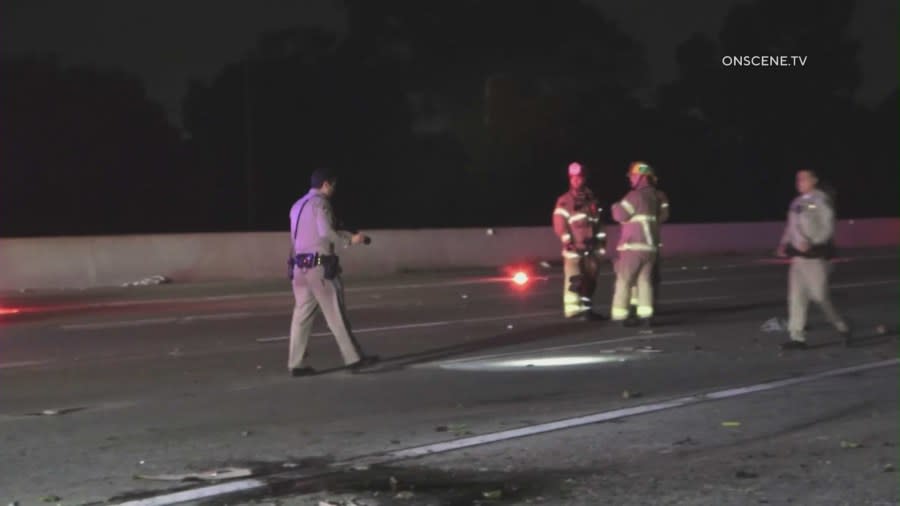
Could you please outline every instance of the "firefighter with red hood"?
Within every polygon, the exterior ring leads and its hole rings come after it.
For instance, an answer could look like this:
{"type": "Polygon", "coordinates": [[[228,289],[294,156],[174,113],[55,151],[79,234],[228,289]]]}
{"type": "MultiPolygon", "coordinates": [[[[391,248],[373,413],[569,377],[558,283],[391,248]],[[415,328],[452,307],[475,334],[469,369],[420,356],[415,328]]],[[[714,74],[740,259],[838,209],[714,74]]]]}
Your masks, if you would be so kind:
{"type": "Polygon", "coordinates": [[[555,233],[561,242],[562,248],[564,277],[563,284],[563,308],[565,318],[580,318],[588,320],[601,319],[592,309],[593,296],[597,285],[598,268],[606,253],[606,238],[600,219],[602,209],[592,191],[586,185],[587,174],[583,166],[576,161],[568,166],[569,190],[558,198],[553,214],[553,225],[555,233]]]}

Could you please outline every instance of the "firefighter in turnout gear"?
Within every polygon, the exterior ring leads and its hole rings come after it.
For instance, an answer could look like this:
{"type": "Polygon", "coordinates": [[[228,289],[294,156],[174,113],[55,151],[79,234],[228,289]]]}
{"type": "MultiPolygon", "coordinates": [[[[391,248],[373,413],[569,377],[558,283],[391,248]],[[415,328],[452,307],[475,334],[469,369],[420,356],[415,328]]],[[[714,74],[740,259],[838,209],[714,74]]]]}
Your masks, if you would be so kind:
{"type": "MultiPolygon", "coordinates": [[[[651,283],[653,290],[652,306],[656,309],[660,294],[661,276],[661,270],[662,242],[659,242],[656,260],[654,263],[651,278],[651,283]]],[[[657,188],[657,196],[660,202],[660,216],[659,223],[666,223],[670,217],[669,210],[670,205],[667,195],[662,191],[657,188]]],[[[631,290],[631,295],[629,313],[629,318],[637,318],[637,308],[638,304],[637,287],[635,284],[631,290]]],[[[654,173],[654,184],[658,184],[658,176],[654,173]]]]}
{"type": "Polygon", "coordinates": [[[574,162],[569,165],[568,172],[570,186],[569,190],[558,198],[553,214],[553,225],[555,233],[561,241],[564,271],[563,290],[564,315],[568,318],[594,319],[599,317],[592,311],[592,302],[597,283],[598,267],[606,253],[606,236],[600,221],[601,209],[593,193],[586,185],[586,172],[581,164],[574,162]]]}
{"type": "Polygon", "coordinates": [[[619,255],[615,265],[616,281],[611,310],[611,320],[628,324],[637,323],[629,318],[629,305],[633,286],[636,290],[636,314],[639,321],[648,326],[654,314],[653,275],[660,244],[659,224],[668,217],[668,207],[663,205],[662,195],[655,187],[656,179],[654,171],[646,162],[635,162],[630,165],[627,175],[632,189],[623,199],[612,206],[612,218],[621,224],[620,242],[617,248],[619,255]]]}

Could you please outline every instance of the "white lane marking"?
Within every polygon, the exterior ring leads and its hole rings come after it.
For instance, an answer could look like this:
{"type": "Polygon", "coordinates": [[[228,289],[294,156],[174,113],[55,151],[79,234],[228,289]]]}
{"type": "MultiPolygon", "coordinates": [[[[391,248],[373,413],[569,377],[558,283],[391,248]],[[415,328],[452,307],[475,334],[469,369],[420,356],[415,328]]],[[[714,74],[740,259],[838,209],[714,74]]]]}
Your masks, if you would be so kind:
{"type": "Polygon", "coordinates": [[[228,320],[246,318],[271,316],[280,315],[284,315],[286,311],[280,311],[278,312],[247,312],[229,313],[211,314],[186,316],[179,319],[177,323],[180,324],[185,324],[197,321],[209,321],[228,320]]]}
{"type": "Polygon", "coordinates": [[[266,487],[267,483],[263,481],[255,479],[247,479],[197,488],[180,492],[165,494],[153,497],[118,503],[118,506],[164,506],[203,499],[231,493],[248,491],[266,487]]]}
{"type": "Polygon", "coordinates": [[[827,378],[893,366],[900,364],[900,358],[827,371],[784,380],[780,380],[685,397],[639,406],[598,413],[515,429],[400,450],[369,458],[355,459],[349,462],[332,464],[338,466],[377,465],[399,460],[410,459],[513,439],[525,437],[643,414],[655,412],[699,403],[736,397],[753,393],[782,388],[827,378]]]}
{"type": "Polygon", "coordinates": [[[832,289],[855,288],[864,287],[884,285],[892,284],[896,284],[900,283],[900,280],[895,279],[893,280],[886,280],[869,282],[847,283],[839,284],[835,284],[831,286],[832,289]]]}
{"type": "Polygon", "coordinates": [[[696,336],[695,332],[668,332],[670,333],[650,334],[642,334],[617,338],[597,340],[580,343],[550,347],[523,350],[498,354],[482,355],[468,357],[457,359],[445,360],[428,364],[421,364],[414,367],[425,367],[429,366],[481,361],[490,359],[541,353],[543,352],[593,346],[600,344],[605,344],[632,341],[635,340],[651,340],[685,336],[696,336]]]}
{"type": "MultiPolygon", "coordinates": [[[[446,326],[457,324],[477,323],[504,320],[511,320],[537,318],[556,315],[559,315],[560,311],[544,311],[540,312],[475,318],[427,322],[377,327],[372,327],[353,330],[354,334],[377,332],[395,330],[400,330],[446,326]]],[[[288,340],[289,336],[277,336],[279,337],[259,338],[255,340],[258,342],[271,342],[288,340]]],[[[312,334],[313,337],[330,336],[331,332],[321,332],[312,334]]]]}
{"type": "Polygon", "coordinates": [[[42,360],[38,361],[27,361],[13,362],[2,364],[0,364],[0,369],[7,369],[23,367],[27,367],[52,363],[54,361],[46,360],[42,360]]]}
{"type": "MultiPolygon", "coordinates": [[[[175,318],[171,317],[94,323],[61,325],[60,329],[66,331],[95,330],[134,327],[148,325],[173,324],[186,324],[198,321],[208,321],[266,317],[271,316],[288,316],[290,311],[280,311],[276,312],[248,312],[196,315],[175,318]]],[[[424,328],[448,325],[457,321],[447,322],[429,322],[418,324],[362,329],[356,332],[364,333],[391,330],[400,330],[410,328],[424,328]]],[[[881,280],[877,281],[836,284],[832,285],[832,289],[843,289],[887,285],[900,283],[900,280],[881,280]]],[[[662,285],[676,285],[702,283],[721,281],[723,278],[698,278],[685,280],[663,281],[662,285]]],[[[694,302],[725,299],[730,297],[723,296],[719,297],[704,297],[689,299],[662,300],[667,303],[694,302]]],[[[383,307],[387,304],[363,304],[352,306],[348,309],[365,309],[383,307]]],[[[276,338],[265,338],[259,342],[287,340],[286,336],[276,338]]],[[[531,292],[531,295],[547,295],[557,293],[554,291],[531,292]]],[[[330,334],[320,333],[313,336],[330,334]]]]}
{"type": "Polygon", "coordinates": [[[134,320],[107,322],[79,324],[71,324],[59,326],[63,330],[69,331],[76,330],[89,330],[113,328],[120,328],[171,323],[177,322],[178,318],[167,317],[165,318],[157,318],[134,320]]]}
{"type": "MultiPolygon", "coordinates": [[[[53,307],[54,310],[96,308],[128,306],[180,302],[207,301],[218,301],[285,296],[291,297],[291,290],[274,291],[213,296],[176,297],[172,298],[123,301],[111,301],[63,305],[53,307]]],[[[473,285],[510,281],[505,277],[483,277],[461,280],[432,282],[398,285],[378,285],[358,287],[352,287],[345,289],[347,293],[384,290],[473,285]]],[[[687,270],[712,270],[752,267],[759,267],[759,259],[752,259],[747,263],[708,267],[707,269],[700,267],[672,268],[663,268],[661,272],[683,272],[687,270]]],[[[860,262],[893,259],[897,259],[897,255],[876,255],[855,257],[847,261],[856,261],[860,262]]],[[[561,278],[562,274],[546,274],[541,278],[561,278]]],[[[613,272],[602,272],[602,276],[614,276],[613,272]]],[[[674,259],[663,259],[667,263],[672,263],[674,259]]]]}
{"type": "MultiPolygon", "coordinates": [[[[478,323],[505,320],[509,320],[539,318],[548,316],[559,315],[560,311],[542,311],[544,312],[528,313],[513,315],[506,315],[476,318],[438,321],[365,328],[353,330],[354,334],[399,330],[437,327],[458,324],[478,323]]],[[[701,297],[666,300],[662,299],[668,303],[698,302],[705,301],[731,299],[734,296],[712,296],[710,297],[701,297]]],[[[257,338],[256,341],[260,343],[282,341],[288,340],[290,336],[276,336],[278,337],[257,338]]],[[[332,336],[331,332],[319,332],[311,334],[312,337],[332,336]]]]}
{"type": "MultiPolygon", "coordinates": [[[[720,400],[758,392],[777,389],[822,379],[898,365],[900,359],[892,359],[798,377],[717,391],[627,408],[597,413],[514,429],[399,450],[371,456],[363,456],[331,464],[335,471],[303,476],[292,474],[281,477],[280,481],[292,482],[302,478],[311,478],[361,466],[370,466],[417,458],[556,431],[697,404],[703,402],[720,400]]],[[[269,486],[280,480],[277,475],[269,478],[269,483],[254,479],[247,479],[189,490],[120,503],[116,506],[165,506],[237,492],[253,490],[269,486]]]]}

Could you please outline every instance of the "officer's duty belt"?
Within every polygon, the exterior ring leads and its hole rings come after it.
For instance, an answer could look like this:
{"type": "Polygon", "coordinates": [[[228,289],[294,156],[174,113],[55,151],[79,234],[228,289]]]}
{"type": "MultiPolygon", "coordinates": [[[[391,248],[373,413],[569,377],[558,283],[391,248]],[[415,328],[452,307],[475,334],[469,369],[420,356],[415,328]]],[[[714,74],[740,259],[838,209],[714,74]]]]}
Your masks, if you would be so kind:
{"type": "Polygon", "coordinates": [[[318,253],[304,253],[302,254],[297,254],[294,258],[295,265],[299,268],[304,269],[314,268],[328,262],[333,255],[321,255],[318,253]]]}

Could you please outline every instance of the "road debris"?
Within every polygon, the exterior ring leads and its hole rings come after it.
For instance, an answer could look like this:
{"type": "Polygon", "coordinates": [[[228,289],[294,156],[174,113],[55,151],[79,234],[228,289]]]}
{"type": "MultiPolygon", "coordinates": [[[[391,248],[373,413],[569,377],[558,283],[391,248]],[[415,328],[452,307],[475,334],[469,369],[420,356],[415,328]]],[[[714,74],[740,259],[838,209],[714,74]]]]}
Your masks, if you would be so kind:
{"type": "Polygon", "coordinates": [[[760,330],[764,332],[785,332],[787,329],[787,323],[785,320],[774,317],[766,321],[762,324],[760,330]]]}
{"type": "Polygon", "coordinates": [[[486,229],[486,235],[491,236],[492,236],[496,233],[495,232],[493,228],[490,228],[486,229]]]}
{"type": "Polygon", "coordinates": [[[883,472],[894,472],[895,470],[896,469],[894,464],[890,463],[883,465],[883,472]]]}
{"type": "Polygon", "coordinates": [[[736,478],[743,479],[748,479],[757,478],[760,476],[756,473],[742,470],[738,470],[735,474],[736,478]]]}
{"type": "Polygon", "coordinates": [[[877,335],[883,335],[887,334],[887,329],[886,325],[882,324],[876,326],[875,330],[877,335]]]}
{"type": "Polygon", "coordinates": [[[48,409],[38,412],[26,413],[26,415],[31,416],[57,416],[83,410],[83,407],[79,407],[77,408],[48,409]]]}
{"type": "Polygon", "coordinates": [[[252,431],[242,431],[241,436],[243,437],[247,437],[253,434],[252,431]]]}
{"type": "Polygon", "coordinates": [[[662,352],[662,350],[657,348],[655,348],[652,346],[644,346],[642,347],[637,349],[636,351],[646,353],[655,353],[662,352]]]}
{"type": "Polygon", "coordinates": [[[126,287],[158,285],[162,284],[166,284],[171,282],[171,280],[161,275],[154,275],[137,281],[124,283],[120,286],[126,287]]]}
{"type": "Polygon", "coordinates": [[[167,474],[153,475],[135,475],[136,479],[160,481],[217,481],[244,477],[253,476],[253,471],[246,468],[236,468],[231,467],[196,473],[167,474]]]}
{"type": "Polygon", "coordinates": [[[549,262],[545,261],[541,261],[539,265],[543,268],[545,269],[549,269],[551,268],[551,264],[549,262]]]}
{"type": "Polygon", "coordinates": [[[180,348],[177,347],[167,354],[170,356],[177,357],[183,355],[183,353],[180,348]]]}
{"type": "Polygon", "coordinates": [[[485,499],[492,500],[497,500],[501,499],[503,494],[502,490],[493,490],[491,491],[487,491],[482,494],[485,499]]]}
{"type": "Polygon", "coordinates": [[[42,501],[46,503],[54,502],[58,502],[62,500],[59,496],[53,495],[49,495],[42,498],[42,501]]]}
{"type": "Polygon", "coordinates": [[[687,437],[687,438],[677,441],[672,444],[677,445],[695,445],[699,443],[690,437],[687,437]]]}
{"type": "Polygon", "coordinates": [[[741,422],[735,421],[723,421],[721,425],[724,427],[739,427],[741,426],[741,422]]]}
{"type": "Polygon", "coordinates": [[[410,491],[403,491],[398,493],[397,493],[394,498],[400,500],[406,500],[413,499],[414,497],[414,493],[410,491]]]}
{"type": "Polygon", "coordinates": [[[640,392],[632,392],[628,390],[626,390],[622,392],[622,398],[625,399],[640,398],[643,394],[640,392]]]}
{"type": "Polygon", "coordinates": [[[849,449],[860,448],[862,447],[862,445],[858,443],[850,441],[843,440],[840,444],[841,448],[849,449]]]}
{"type": "Polygon", "coordinates": [[[468,299],[469,295],[464,293],[459,296],[463,299],[468,299]]]}
{"type": "Polygon", "coordinates": [[[399,485],[399,483],[397,479],[393,476],[392,475],[389,479],[389,483],[390,487],[392,493],[396,493],[398,489],[399,485]]]}
{"type": "Polygon", "coordinates": [[[515,327],[511,324],[508,324],[506,328],[509,330],[511,330],[515,327]]]}
{"type": "Polygon", "coordinates": [[[294,468],[298,467],[298,464],[291,462],[286,462],[282,464],[282,467],[287,468],[294,468]]]}

